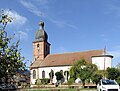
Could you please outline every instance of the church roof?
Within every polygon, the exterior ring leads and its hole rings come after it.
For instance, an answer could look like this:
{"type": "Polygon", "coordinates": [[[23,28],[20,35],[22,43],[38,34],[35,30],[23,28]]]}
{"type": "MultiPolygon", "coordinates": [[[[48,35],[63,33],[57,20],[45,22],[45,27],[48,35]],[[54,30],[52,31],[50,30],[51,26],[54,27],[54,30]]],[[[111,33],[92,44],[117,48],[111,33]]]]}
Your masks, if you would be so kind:
{"type": "Polygon", "coordinates": [[[73,65],[73,63],[81,59],[82,58],[86,60],[87,62],[91,63],[92,62],[92,58],[91,60],[92,56],[98,56],[103,54],[103,50],[91,50],[91,51],[77,52],[70,53],[56,54],[50,54],[41,62],[37,60],[37,62],[35,62],[30,66],[33,67],[45,67],[60,66],[69,66],[73,65]]]}

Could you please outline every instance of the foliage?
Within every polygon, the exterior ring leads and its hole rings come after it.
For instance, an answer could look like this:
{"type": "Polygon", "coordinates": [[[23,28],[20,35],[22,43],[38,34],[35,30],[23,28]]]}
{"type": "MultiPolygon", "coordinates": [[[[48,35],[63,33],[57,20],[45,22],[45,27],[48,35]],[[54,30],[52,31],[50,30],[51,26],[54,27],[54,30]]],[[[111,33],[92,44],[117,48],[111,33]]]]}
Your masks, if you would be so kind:
{"type": "Polygon", "coordinates": [[[85,81],[90,79],[93,73],[97,70],[97,66],[96,65],[87,63],[84,59],[82,59],[78,61],[71,67],[70,72],[70,78],[73,78],[75,81],[76,78],[80,78],[84,87],[85,84],[85,81]]]}
{"type": "Polygon", "coordinates": [[[54,71],[52,69],[51,72],[49,74],[50,79],[53,79],[54,75],[54,71]]]}
{"type": "Polygon", "coordinates": [[[100,80],[100,78],[101,80],[103,76],[99,73],[94,73],[91,78],[92,82],[96,84],[97,85],[100,80]]]}
{"type": "Polygon", "coordinates": [[[70,85],[74,83],[74,78],[70,78],[68,81],[68,85],[70,85]]]}
{"type": "Polygon", "coordinates": [[[40,85],[40,84],[44,84],[44,85],[49,83],[50,79],[46,78],[42,78],[44,79],[37,79],[35,83],[35,84],[40,85]]]}
{"type": "Polygon", "coordinates": [[[107,74],[108,72],[107,77],[109,79],[115,80],[119,77],[120,73],[119,70],[116,68],[107,68],[107,74]]]}
{"type": "Polygon", "coordinates": [[[63,78],[63,74],[60,72],[56,72],[55,74],[57,81],[64,79],[63,78]]]}
{"type": "Polygon", "coordinates": [[[105,70],[99,70],[95,73],[102,75],[103,78],[106,78],[107,76],[107,71],[105,70]]]}
{"type": "Polygon", "coordinates": [[[75,65],[74,67],[73,65],[70,69],[69,74],[70,72],[70,78],[74,79],[74,82],[76,78],[77,80],[77,73],[75,65]]]}
{"type": "Polygon", "coordinates": [[[116,79],[117,83],[119,83],[120,85],[120,76],[116,79]]]}
{"type": "Polygon", "coordinates": [[[11,41],[13,38],[13,36],[9,37],[8,36],[6,30],[5,30],[8,23],[12,21],[12,18],[7,15],[4,14],[4,11],[1,11],[0,14],[1,12],[0,17],[0,76],[1,80],[5,82],[6,83],[8,83],[8,78],[9,80],[13,78],[13,74],[14,76],[18,70],[25,68],[25,64],[23,63],[24,57],[21,57],[20,51],[18,47],[19,47],[19,41],[18,41],[15,43],[11,43],[11,41]]]}
{"type": "Polygon", "coordinates": [[[41,84],[41,80],[39,79],[37,79],[35,83],[36,85],[40,85],[41,84]]]}

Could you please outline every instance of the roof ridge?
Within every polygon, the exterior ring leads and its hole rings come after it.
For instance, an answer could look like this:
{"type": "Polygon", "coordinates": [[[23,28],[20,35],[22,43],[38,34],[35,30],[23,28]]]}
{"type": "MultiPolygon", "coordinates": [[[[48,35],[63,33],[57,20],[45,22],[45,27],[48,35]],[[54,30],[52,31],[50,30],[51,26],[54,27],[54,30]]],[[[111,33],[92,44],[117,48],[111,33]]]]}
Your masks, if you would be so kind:
{"type": "Polygon", "coordinates": [[[51,55],[60,55],[69,54],[78,53],[82,53],[94,51],[104,51],[101,49],[97,50],[89,50],[77,52],[68,52],[64,53],[52,54],[48,54],[51,55]]]}

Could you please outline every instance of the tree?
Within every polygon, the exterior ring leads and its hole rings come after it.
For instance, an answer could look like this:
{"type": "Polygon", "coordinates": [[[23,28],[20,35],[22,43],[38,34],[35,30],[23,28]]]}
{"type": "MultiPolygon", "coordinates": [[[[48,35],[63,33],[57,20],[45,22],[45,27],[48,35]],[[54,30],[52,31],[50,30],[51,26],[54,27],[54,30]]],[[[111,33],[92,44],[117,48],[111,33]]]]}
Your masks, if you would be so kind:
{"type": "Polygon", "coordinates": [[[86,66],[81,69],[79,74],[78,75],[78,76],[81,80],[83,84],[83,87],[85,85],[85,81],[88,80],[90,80],[93,73],[97,70],[97,66],[93,64],[86,64],[86,66]]]}
{"type": "Polygon", "coordinates": [[[60,72],[56,72],[55,74],[57,81],[62,81],[63,77],[63,74],[60,72]]]}
{"type": "Polygon", "coordinates": [[[50,82],[51,84],[54,76],[54,71],[52,69],[51,72],[49,74],[50,80],[50,82]]]}
{"type": "Polygon", "coordinates": [[[84,59],[82,59],[78,61],[71,67],[70,72],[70,76],[72,79],[73,77],[75,81],[76,78],[80,78],[84,87],[85,84],[86,79],[87,80],[91,80],[90,79],[93,73],[97,70],[97,66],[96,65],[87,63],[84,59]]]}
{"type": "Polygon", "coordinates": [[[23,63],[24,57],[21,57],[20,50],[18,47],[19,47],[19,41],[18,41],[15,43],[11,43],[11,42],[14,37],[12,36],[9,37],[7,34],[6,30],[5,30],[8,23],[10,23],[12,20],[12,18],[5,14],[3,9],[1,12],[0,10],[0,77],[1,81],[5,81],[3,82],[8,83],[8,79],[10,81],[16,73],[19,70],[25,68],[25,64],[23,63]]]}
{"type": "Polygon", "coordinates": [[[107,74],[108,72],[107,77],[109,79],[115,80],[114,79],[116,80],[119,76],[120,74],[118,69],[116,68],[107,68],[107,74]]]}
{"type": "Polygon", "coordinates": [[[92,82],[96,84],[97,85],[100,80],[100,78],[101,80],[103,76],[99,73],[94,73],[91,78],[92,82]]]}

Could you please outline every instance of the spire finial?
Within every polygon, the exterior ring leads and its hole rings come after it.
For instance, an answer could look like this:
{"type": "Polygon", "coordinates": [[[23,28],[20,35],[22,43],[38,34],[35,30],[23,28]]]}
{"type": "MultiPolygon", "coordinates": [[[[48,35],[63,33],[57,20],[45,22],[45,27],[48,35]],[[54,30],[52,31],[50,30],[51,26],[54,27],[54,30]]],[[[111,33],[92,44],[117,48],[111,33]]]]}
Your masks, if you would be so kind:
{"type": "Polygon", "coordinates": [[[104,51],[104,55],[106,55],[106,47],[105,45],[104,51]]]}
{"type": "Polygon", "coordinates": [[[40,29],[44,29],[44,22],[41,20],[39,23],[40,29]]]}

